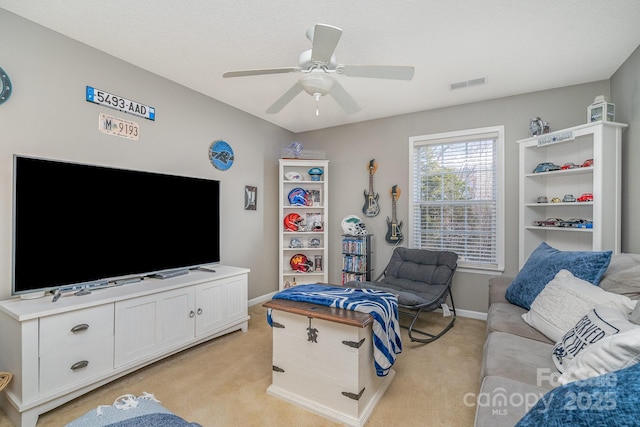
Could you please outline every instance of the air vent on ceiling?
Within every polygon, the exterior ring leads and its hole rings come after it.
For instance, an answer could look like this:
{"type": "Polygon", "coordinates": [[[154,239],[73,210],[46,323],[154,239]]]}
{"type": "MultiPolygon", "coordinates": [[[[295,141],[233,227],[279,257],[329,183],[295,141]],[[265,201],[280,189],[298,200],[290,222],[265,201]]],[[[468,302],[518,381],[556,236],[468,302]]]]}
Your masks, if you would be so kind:
{"type": "Polygon", "coordinates": [[[477,85],[484,84],[486,83],[486,77],[482,77],[470,80],[453,83],[450,84],[450,88],[451,90],[464,88],[477,85]]]}

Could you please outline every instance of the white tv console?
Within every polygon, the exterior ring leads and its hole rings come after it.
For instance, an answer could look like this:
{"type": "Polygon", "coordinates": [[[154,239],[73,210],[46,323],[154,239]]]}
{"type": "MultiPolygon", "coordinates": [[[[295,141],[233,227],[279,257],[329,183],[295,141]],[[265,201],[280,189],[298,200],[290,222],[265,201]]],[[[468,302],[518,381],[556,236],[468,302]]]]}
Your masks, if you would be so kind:
{"type": "Polygon", "coordinates": [[[0,397],[0,405],[15,425],[22,427],[35,427],[39,415],[105,384],[149,364],[197,344],[236,330],[248,331],[248,269],[226,266],[212,266],[216,272],[192,270],[189,274],[162,280],[149,278],[138,283],[97,290],[88,295],[78,296],[66,294],[53,303],[51,296],[30,300],[13,299],[0,302],[0,371],[10,371],[14,378],[0,397]]]}

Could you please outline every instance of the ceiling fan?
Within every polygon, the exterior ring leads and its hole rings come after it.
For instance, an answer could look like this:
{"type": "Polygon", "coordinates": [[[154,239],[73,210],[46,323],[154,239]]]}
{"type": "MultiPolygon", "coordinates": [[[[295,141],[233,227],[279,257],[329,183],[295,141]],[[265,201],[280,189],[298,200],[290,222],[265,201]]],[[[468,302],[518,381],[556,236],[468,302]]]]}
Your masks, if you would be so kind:
{"type": "MultiPolygon", "coordinates": [[[[306,35],[312,43],[312,49],[302,52],[299,58],[299,66],[289,67],[224,72],[224,78],[287,73],[304,73],[303,77],[299,80],[272,105],[265,112],[269,114],[274,114],[279,112],[301,92],[304,91],[315,98],[318,105],[320,97],[329,94],[342,108],[348,114],[353,114],[359,112],[361,108],[336,79],[331,75],[336,74],[351,77],[360,77],[405,80],[412,80],[414,73],[414,66],[360,65],[345,65],[337,63],[334,53],[343,30],[334,26],[319,23],[307,30],[306,35]]],[[[316,115],[320,114],[316,107],[316,115]]]]}

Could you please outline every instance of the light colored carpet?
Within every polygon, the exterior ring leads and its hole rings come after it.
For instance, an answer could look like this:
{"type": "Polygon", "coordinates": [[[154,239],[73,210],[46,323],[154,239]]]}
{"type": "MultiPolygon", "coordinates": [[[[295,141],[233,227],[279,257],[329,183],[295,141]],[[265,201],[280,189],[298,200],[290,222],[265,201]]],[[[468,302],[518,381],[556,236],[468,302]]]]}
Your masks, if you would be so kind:
{"type": "MultiPolygon", "coordinates": [[[[182,352],[126,376],[40,416],[37,427],[60,427],[100,405],[113,403],[115,399],[124,394],[154,393],[163,406],[189,421],[200,423],[204,426],[297,426],[320,427],[338,426],[338,424],[267,394],[266,389],[271,384],[272,366],[272,341],[271,330],[266,321],[266,309],[259,305],[249,308],[250,319],[248,333],[235,332],[182,352]]],[[[430,344],[411,343],[403,329],[403,352],[398,356],[395,366],[396,376],[369,419],[367,427],[410,426],[472,426],[476,409],[465,405],[464,394],[478,392],[480,383],[479,373],[486,325],[484,321],[458,317],[454,327],[440,339],[430,344]]],[[[443,320],[440,314],[431,313],[421,323],[433,325],[443,320]]],[[[9,427],[12,423],[0,412],[0,427],[9,427]]]]}

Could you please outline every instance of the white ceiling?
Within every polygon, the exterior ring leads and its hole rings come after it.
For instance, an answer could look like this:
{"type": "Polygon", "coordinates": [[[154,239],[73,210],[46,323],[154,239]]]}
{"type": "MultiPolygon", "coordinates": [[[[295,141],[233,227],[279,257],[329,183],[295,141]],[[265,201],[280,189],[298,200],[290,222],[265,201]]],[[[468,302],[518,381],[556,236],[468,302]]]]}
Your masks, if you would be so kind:
{"type": "Polygon", "coordinates": [[[628,0],[262,0],[0,0],[0,7],[161,76],[294,132],[298,132],[600,80],[608,79],[640,43],[640,0],[628,0]],[[331,24],[344,30],[336,51],[337,63],[349,64],[414,65],[416,74],[411,82],[339,76],[340,82],[363,109],[350,117],[329,97],[320,98],[320,116],[315,115],[315,100],[303,91],[277,115],[266,114],[265,110],[303,75],[295,73],[222,79],[222,73],[233,70],[297,66],[299,53],[312,47],[304,32],[317,23],[331,24]],[[486,76],[487,84],[451,91],[449,84],[486,76]]]}

